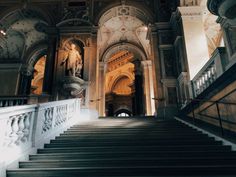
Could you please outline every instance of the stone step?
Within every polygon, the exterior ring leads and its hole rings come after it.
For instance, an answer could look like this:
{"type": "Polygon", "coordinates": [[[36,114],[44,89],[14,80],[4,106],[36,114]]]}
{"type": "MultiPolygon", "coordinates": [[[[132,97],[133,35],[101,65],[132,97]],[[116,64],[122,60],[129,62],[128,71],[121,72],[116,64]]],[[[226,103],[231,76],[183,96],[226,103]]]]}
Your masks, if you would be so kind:
{"type": "Polygon", "coordinates": [[[52,153],[32,155],[29,156],[29,160],[41,160],[52,159],[56,160],[61,159],[92,159],[99,158],[97,159],[107,158],[111,159],[128,158],[133,158],[133,157],[142,159],[143,158],[153,158],[151,157],[160,158],[179,158],[188,157],[192,158],[197,157],[202,158],[207,156],[208,158],[212,157],[223,158],[221,157],[228,158],[232,156],[235,156],[236,154],[235,152],[225,151],[227,152],[217,152],[219,153],[205,151],[203,152],[193,152],[185,153],[184,151],[182,152],[176,151],[178,152],[170,152],[166,153],[162,152],[154,152],[156,153],[148,152],[135,152],[131,153],[127,152],[105,153],[81,153],[77,152],[71,153],[52,153]]]}
{"type": "Polygon", "coordinates": [[[45,147],[50,147],[48,146],[55,147],[75,147],[94,146],[123,146],[121,145],[133,146],[146,144],[147,145],[158,145],[162,146],[177,145],[185,145],[189,144],[194,145],[220,145],[223,143],[219,141],[201,140],[185,140],[177,141],[179,140],[165,141],[150,141],[146,140],[144,141],[140,141],[133,139],[129,139],[131,140],[123,141],[95,141],[97,140],[84,142],[82,141],[77,141],[55,140],[51,140],[50,144],[45,144],[45,147]]]}
{"type": "Polygon", "coordinates": [[[214,138],[210,138],[202,133],[173,120],[167,121],[141,120],[114,120],[106,119],[106,121],[97,121],[92,124],[74,126],[50,142],[50,144],[45,144],[45,149],[39,149],[37,154],[29,156],[29,161],[19,163],[19,169],[12,169],[7,171],[7,177],[96,177],[162,177],[166,176],[173,177],[235,177],[236,171],[236,152],[231,151],[231,146],[223,146],[221,141],[215,141],[214,138]]]}
{"type": "Polygon", "coordinates": [[[98,137],[109,137],[107,136],[114,137],[118,137],[116,136],[125,137],[133,137],[137,136],[137,138],[141,136],[142,137],[154,137],[152,136],[161,137],[180,137],[185,137],[186,134],[186,137],[192,137],[194,138],[200,136],[208,136],[201,133],[169,133],[171,132],[163,133],[151,133],[153,132],[145,133],[124,133],[126,132],[118,133],[113,132],[109,133],[79,133],[71,132],[69,133],[64,133],[59,135],[62,136],[73,136],[90,137],[94,136],[95,138],[98,137]]]}
{"type": "Polygon", "coordinates": [[[230,146],[212,145],[198,145],[194,146],[190,145],[183,146],[179,145],[181,146],[115,146],[105,147],[101,146],[91,147],[70,147],[52,148],[48,148],[40,149],[39,148],[38,153],[56,153],[65,152],[63,153],[72,152],[116,152],[123,151],[128,152],[139,151],[143,152],[148,151],[148,152],[165,151],[212,151],[216,152],[221,151],[231,151],[231,147],[230,146]]]}
{"type": "Polygon", "coordinates": [[[10,170],[7,171],[7,177],[66,177],[79,177],[77,176],[86,177],[141,177],[145,177],[176,176],[196,176],[198,175],[202,177],[215,177],[221,175],[225,177],[228,175],[236,175],[236,165],[209,165],[205,166],[201,165],[199,166],[156,166],[144,167],[140,166],[134,167],[127,167],[123,168],[117,167],[90,167],[68,168],[38,168],[10,170]]]}
{"type": "Polygon", "coordinates": [[[147,159],[149,158],[140,159],[136,158],[130,159],[113,159],[115,160],[107,159],[92,159],[86,160],[88,159],[60,160],[46,160],[36,161],[20,162],[19,165],[20,168],[51,168],[82,167],[130,167],[141,166],[145,167],[152,166],[188,166],[211,165],[227,165],[236,164],[236,158],[206,158],[202,157],[204,158],[181,158],[175,159],[177,158],[170,159],[172,158],[163,159],[159,158],[155,158],[147,159]]]}
{"type": "Polygon", "coordinates": [[[202,136],[194,138],[193,137],[189,137],[173,136],[174,137],[166,136],[147,136],[135,138],[134,136],[130,137],[131,136],[123,136],[125,137],[120,136],[116,136],[96,137],[90,136],[86,137],[76,136],[58,136],[60,137],[56,137],[54,141],[80,141],[84,142],[91,141],[129,141],[134,139],[137,141],[169,141],[174,139],[176,141],[196,141],[205,140],[214,141],[215,139],[211,137],[212,138],[210,138],[206,136],[202,136]]]}
{"type": "Polygon", "coordinates": [[[151,128],[147,127],[147,128],[116,128],[103,128],[105,129],[99,128],[92,128],[94,129],[88,128],[84,129],[80,128],[71,128],[66,131],[71,131],[88,132],[119,132],[123,132],[121,131],[130,132],[146,132],[148,130],[154,132],[171,132],[180,131],[180,130],[185,132],[188,131],[197,131],[193,129],[188,127],[167,127],[157,128],[159,127],[151,128]]]}

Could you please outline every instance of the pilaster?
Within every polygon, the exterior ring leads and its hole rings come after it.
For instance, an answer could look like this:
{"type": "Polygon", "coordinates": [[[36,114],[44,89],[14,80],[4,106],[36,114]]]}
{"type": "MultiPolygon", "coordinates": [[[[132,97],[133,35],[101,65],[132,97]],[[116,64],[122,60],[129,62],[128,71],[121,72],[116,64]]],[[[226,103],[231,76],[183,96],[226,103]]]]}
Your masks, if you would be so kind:
{"type": "Polygon", "coordinates": [[[100,62],[99,65],[99,115],[101,116],[105,116],[105,105],[106,101],[105,96],[106,98],[105,93],[105,80],[106,68],[106,64],[104,62],[100,62]]]}
{"type": "Polygon", "coordinates": [[[203,7],[197,6],[191,6],[189,7],[179,7],[178,10],[181,15],[182,20],[183,28],[186,50],[188,66],[190,77],[191,80],[205,64],[208,61],[209,57],[208,47],[205,33],[203,23],[202,16],[204,9],[203,7]]]}

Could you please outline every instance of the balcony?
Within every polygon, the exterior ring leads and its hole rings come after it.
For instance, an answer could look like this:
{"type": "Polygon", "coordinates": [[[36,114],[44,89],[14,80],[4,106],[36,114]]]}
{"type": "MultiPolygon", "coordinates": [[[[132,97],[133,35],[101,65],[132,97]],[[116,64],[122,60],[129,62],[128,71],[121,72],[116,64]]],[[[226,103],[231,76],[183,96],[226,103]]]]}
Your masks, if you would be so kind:
{"type": "Polygon", "coordinates": [[[198,73],[193,79],[192,81],[193,97],[195,98],[199,95],[207,88],[218,78],[223,74],[226,69],[228,63],[227,60],[227,56],[225,47],[218,47],[214,52],[211,58],[210,59],[198,73]]]}

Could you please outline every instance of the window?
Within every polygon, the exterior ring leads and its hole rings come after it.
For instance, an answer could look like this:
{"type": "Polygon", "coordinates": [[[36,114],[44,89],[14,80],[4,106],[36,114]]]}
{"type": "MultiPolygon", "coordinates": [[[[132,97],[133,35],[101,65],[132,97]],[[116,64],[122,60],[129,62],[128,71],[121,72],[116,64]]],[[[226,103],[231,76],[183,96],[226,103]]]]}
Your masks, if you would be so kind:
{"type": "Polygon", "coordinates": [[[129,117],[130,115],[126,113],[120,113],[116,116],[119,117],[129,117]]]}

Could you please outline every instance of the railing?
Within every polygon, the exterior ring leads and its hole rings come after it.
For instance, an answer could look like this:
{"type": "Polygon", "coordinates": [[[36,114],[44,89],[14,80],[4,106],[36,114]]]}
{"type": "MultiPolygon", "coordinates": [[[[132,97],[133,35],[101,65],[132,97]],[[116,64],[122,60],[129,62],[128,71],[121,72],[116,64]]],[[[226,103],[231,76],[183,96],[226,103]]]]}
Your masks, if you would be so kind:
{"type": "Polygon", "coordinates": [[[0,107],[5,107],[14,106],[23,105],[27,104],[28,100],[28,97],[26,96],[0,96],[0,107]]]}
{"type": "Polygon", "coordinates": [[[52,102],[36,105],[30,105],[10,107],[0,109],[0,176],[5,176],[5,171],[7,167],[11,164],[16,164],[17,161],[26,158],[29,153],[36,152],[36,148],[42,148],[44,143],[46,143],[60,133],[70,126],[74,124],[79,121],[80,105],[80,99],[73,99],[69,100],[52,102]]]}
{"type": "Polygon", "coordinates": [[[207,122],[204,118],[204,117],[208,119],[208,121],[212,122],[212,123],[220,128],[221,134],[223,136],[225,135],[225,131],[231,131],[236,133],[236,116],[234,111],[236,107],[236,103],[224,101],[220,99],[221,100],[213,100],[195,99],[191,99],[191,113],[187,114],[193,119],[193,125],[197,119],[207,122]],[[201,110],[201,105],[206,104],[207,102],[207,106],[204,106],[201,110]]]}
{"type": "Polygon", "coordinates": [[[226,66],[226,51],[224,47],[218,47],[214,52],[211,58],[204,66],[197,75],[193,78],[192,83],[193,91],[193,95],[195,98],[200,94],[209,86],[221,75],[222,75],[225,70],[226,66]]]}

